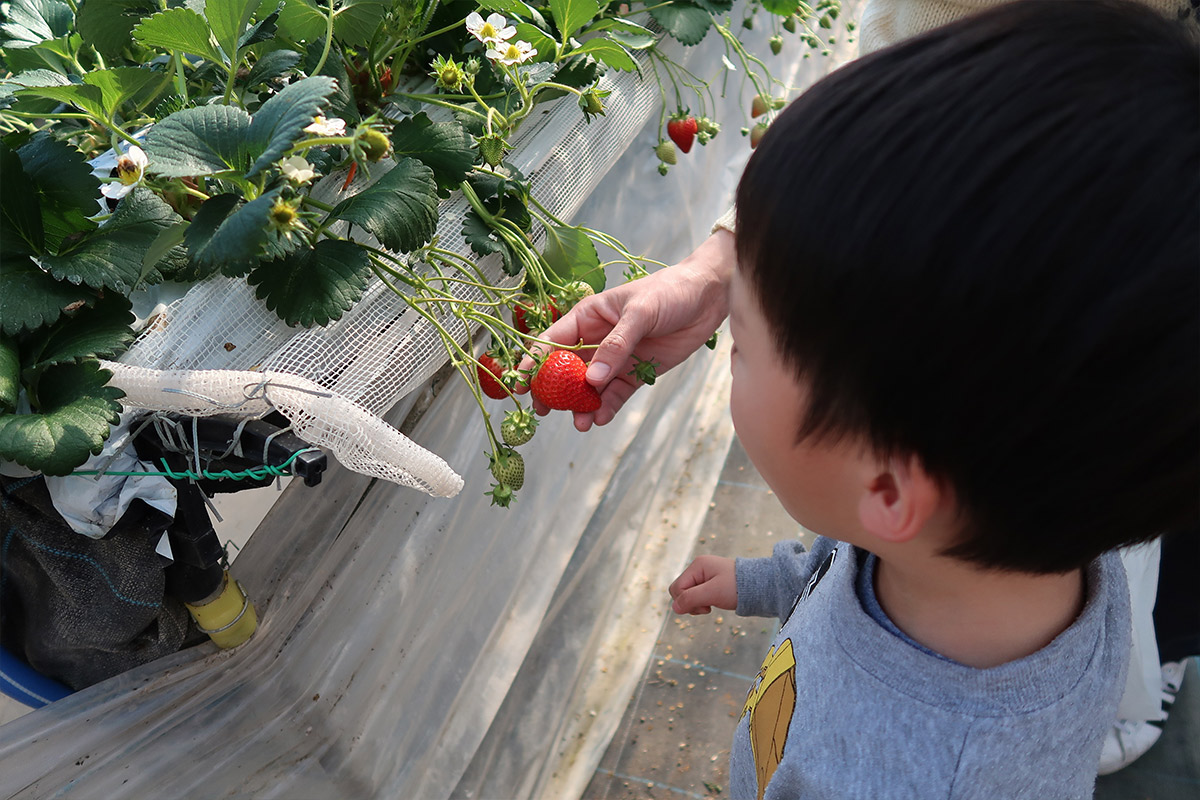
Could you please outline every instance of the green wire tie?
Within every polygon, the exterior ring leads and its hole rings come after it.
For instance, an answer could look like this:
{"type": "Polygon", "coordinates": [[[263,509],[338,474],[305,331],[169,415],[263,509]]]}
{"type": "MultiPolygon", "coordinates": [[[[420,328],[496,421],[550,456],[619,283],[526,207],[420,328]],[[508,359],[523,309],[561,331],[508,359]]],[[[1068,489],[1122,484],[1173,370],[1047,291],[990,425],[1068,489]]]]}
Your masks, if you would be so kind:
{"type": "Polygon", "coordinates": [[[174,471],[167,464],[165,459],[161,460],[164,472],[140,471],[136,472],[120,471],[100,471],[96,470],[74,471],[69,475],[85,476],[101,474],[119,476],[156,476],[180,480],[186,478],[194,481],[200,479],[217,480],[228,479],[238,481],[248,479],[260,480],[269,477],[279,477],[291,475],[290,466],[298,456],[304,453],[320,450],[314,446],[300,450],[291,455],[285,462],[277,466],[265,465],[237,472],[229,470],[214,471],[204,470],[198,473],[190,470],[174,471]]]}

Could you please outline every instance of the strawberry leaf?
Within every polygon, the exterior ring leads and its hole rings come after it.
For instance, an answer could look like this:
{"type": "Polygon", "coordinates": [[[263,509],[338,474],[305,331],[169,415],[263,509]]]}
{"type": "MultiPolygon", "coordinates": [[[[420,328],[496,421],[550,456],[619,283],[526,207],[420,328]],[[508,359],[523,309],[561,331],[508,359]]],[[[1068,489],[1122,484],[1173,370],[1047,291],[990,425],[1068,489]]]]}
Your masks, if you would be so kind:
{"type": "Polygon", "coordinates": [[[461,124],[451,121],[434,123],[425,112],[421,112],[396,124],[392,131],[391,138],[396,160],[406,157],[416,158],[431,169],[440,190],[447,191],[457,188],[472,169],[474,158],[474,146],[471,136],[461,124]]]}
{"type": "Polygon", "coordinates": [[[7,256],[41,254],[44,244],[44,230],[34,181],[25,170],[19,155],[0,140],[0,172],[4,176],[0,183],[0,238],[7,256]]]}
{"type": "Polygon", "coordinates": [[[508,245],[494,237],[494,231],[473,211],[468,211],[465,217],[462,232],[465,240],[474,252],[481,256],[485,256],[492,253],[497,253],[501,256],[504,273],[513,277],[521,272],[521,264],[508,245]]]}
{"type": "Polygon", "coordinates": [[[288,149],[299,139],[303,137],[303,128],[311,124],[313,120],[328,103],[328,98],[336,90],[334,79],[324,76],[306,78],[289,85],[266,101],[255,114],[246,133],[248,150],[256,158],[245,177],[251,178],[279,160],[288,149]]]}
{"type": "Polygon", "coordinates": [[[124,294],[132,291],[143,277],[152,284],[162,279],[157,269],[143,276],[143,256],[163,231],[181,219],[169,206],[150,190],[137,188],[123,199],[107,222],[55,256],[47,256],[42,259],[43,265],[54,277],[77,284],[82,283],[94,288],[113,289],[124,294]]]}
{"type": "MultiPolygon", "coordinates": [[[[385,0],[343,0],[338,5],[334,23],[334,37],[345,45],[364,47],[370,44],[373,36],[387,12],[391,9],[392,3],[385,0]]],[[[324,22],[322,22],[322,36],[324,32],[324,22]]]]}
{"type": "Polygon", "coordinates": [[[586,42],[573,53],[586,54],[616,69],[628,72],[637,71],[637,64],[629,53],[623,46],[612,39],[603,37],[597,37],[586,42]]]}
{"type": "Polygon", "coordinates": [[[252,5],[256,10],[261,0],[204,0],[204,16],[212,30],[213,35],[225,56],[226,63],[232,63],[237,55],[238,45],[252,12],[252,5]]]}
{"type": "Polygon", "coordinates": [[[543,256],[551,270],[565,283],[577,280],[584,280],[597,292],[602,291],[605,283],[604,276],[595,247],[590,239],[579,228],[548,225],[545,227],[547,238],[543,252],[543,256]]]}
{"type": "Polygon", "coordinates": [[[37,331],[25,344],[25,368],[32,369],[91,358],[114,358],[126,349],[133,339],[132,325],[135,320],[129,300],[121,295],[110,294],[91,308],[85,308],[73,315],[61,319],[54,326],[37,331]]]}
{"type": "Polygon", "coordinates": [[[231,171],[243,172],[251,160],[246,148],[246,139],[250,125],[250,116],[244,111],[234,106],[210,105],[180,110],[170,115],[152,127],[147,134],[145,149],[150,162],[149,171],[167,177],[206,176],[231,171]]]}
{"type": "Polygon", "coordinates": [[[121,405],[116,401],[125,394],[119,389],[105,385],[112,373],[101,369],[97,360],[48,368],[38,379],[36,398],[30,398],[38,412],[27,414],[7,414],[0,417],[0,457],[48,475],[65,475],[85,461],[89,454],[99,454],[109,434],[110,425],[118,423],[121,405]]]}
{"type": "Polygon", "coordinates": [[[23,329],[33,330],[56,321],[64,314],[66,308],[94,304],[96,297],[84,288],[65,282],[57,281],[38,266],[32,259],[5,254],[0,262],[0,330],[9,335],[15,335],[23,329]]]}
{"type": "Polygon", "coordinates": [[[205,202],[185,234],[191,262],[200,271],[220,269],[223,273],[232,277],[243,275],[257,264],[267,241],[270,210],[282,192],[282,187],[278,187],[241,206],[240,198],[232,194],[219,195],[205,202]],[[213,213],[200,216],[211,204],[213,213]]]}
{"type": "Polygon", "coordinates": [[[599,6],[596,0],[550,0],[550,9],[556,26],[560,33],[561,39],[564,43],[582,27],[599,14],[599,6]]]}
{"type": "Polygon", "coordinates": [[[342,240],[322,239],[314,248],[297,250],[280,259],[263,262],[250,273],[247,282],[258,287],[257,296],[290,325],[324,325],[337,319],[361,298],[370,270],[370,263],[363,249],[354,243],[342,240]]]}
{"type": "Polygon", "coordinates": [[[45,41],[65,36],[70,30],[73,14],[71,7],[60,0],[14,0],[6,10],[6,21],[0,25],[0,33],[3,37],[2,45],[7,48],[20,49],[32,47],[45,41]]]}
{"type": "Polygon", "coordinates": [[[436,230],[438,198],[433,170],[414,158],[401,158],[393,168],[360,193],[341,202],[333,210],[332,217],[353,222],[372,234],[388,249],[402,253],[416,249],[430,240],[436,230]]]}
{"type": "MultiPolygon", "coordinates": [[[[84,43],[93,47],[106,58],[118,57],[123,49],[129,45],[133,31],[140,21],[159,10],[158,4],[152,0],[86,0],[79,8],[76,18],[76,27],[84,43]]],[[[198,53],[202,51],[187,51],[198,53]]]]}
{"type": "Polygon", "coordinates": [[[326,14],[310,0],[285,0],[278,21],[280,31],[286,38],[300,42],[314,42],[324,36],[326,28],[326,14]]]}
{"type": "Polygon", "coordinates": [[[0,415],[11,413],[15,409],[20,391],[20,363],[16,341],[9,337],[0,335],[0,415]]]}
{"type": "Polygon", "coordinates": [[[287,49],[272,51],[264,54],[258,59],[250,70],[244,83],[245,87],[251,89],[259,85],[264,84],[281,77],[293,69],[300,61],[302,57],[300,53],[287,49]]]}
{"type": "MultiPolygon", "coordinates": [[[[132,30],[132,37],[147,47],[198,55],[210,61],[223,63],[222,53],[213,40],[208,23],[203,16],[190,8],[180,7],[166,10],[145,19],[132,30]]],[[[89,7],[94,0],[88,0],[84,7],[89,7]]]]}
{"type": "Polygon", "coordinates": [[[649,13],[670,35],[684,45],[689,46],[697,44],[703,39],[712,25],[712,18],[710,12],[698,6],[679,0],[670,4],[651,9],[649,13]]]}
{"type": "Polygon", "coordinates": [[[18,150],[24,170],[35,186],[39,198],[47,251],[57,251],[65,238],[72,234],[93,230],[97,225],[87,217],[96,213],[100,184],[85,159],[84,154],[65,141],[58,140],[40,131],[33,139],[18,150]]]}

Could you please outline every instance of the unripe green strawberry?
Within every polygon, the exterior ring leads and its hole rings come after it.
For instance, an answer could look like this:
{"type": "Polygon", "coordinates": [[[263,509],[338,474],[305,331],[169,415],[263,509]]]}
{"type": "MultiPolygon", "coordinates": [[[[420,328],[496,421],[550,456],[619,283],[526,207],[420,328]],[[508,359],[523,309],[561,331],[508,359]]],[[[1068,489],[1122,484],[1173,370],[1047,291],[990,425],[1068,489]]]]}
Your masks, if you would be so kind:
{"type": "Polygon", "coordinates": [[[494,167],[500,164],[503,158],[507,145],[503,138],[499,134],[491,133],[476,138],[476,142],[484,162],[490,166],[494,167]]]}
{"type": "Polygon", "coordinates": [[[590,89],[580,94],[578,102],[581,109],[584,113],[585,120],[590,121],[591,116],[596,115],[604,115],[603,98],[611,93],[608,91],[601,91],[594,89],[590,89]]]}
{"type": "Polygon", "coordinates": [[[567,284],[559,294],[559,298],[564,310],[570,310],[584,298],[595,294],[595,290],[587,281],[578,280],[567,284]]]}
{"type": "Polygon", "coordinates": [[[675,146],[672,142],[663,140],[659,142],[654,151],[659,160],[665,164],[672,165],[677,164],[677,154],[675,146]]]}
{"type": "Polygon", "coordinates": [[[574,352],[567,350],[557,350],[548,355],[534,375],[530,385],[533,396],[549,408],[559,410],[568,410],[586,413],[596,411],[602,403],[597,389],[586,381],[587,364],[574,352]]]}
{"type": "Polygon", "coordinates": [[[530,441],[534,436],[537,424],[537,418],[531,410],[525,409],[507,412],[501,425],[502,440],[511,447],[517,447],[530,441]]]}
{"type": "Polygon", "coordinates": [[[783,43],[782,36],[776,35],[769,38],[769,48],[774,55],[779,55],[782,49],[783,43]]]}
{"type": "Polygon", "coordinates": [[[372,128],[367,128],[358,133],[356,139],[358,144],[369,161],[377,162],[387,155],[390,145],[388,138],[385,134],[372,128]]]}
{"type": "Polygon", "coordinates": [[[790,33],[794,33],[797,28],[797,20],[795,15],[789,15],[782,23],[783,28],[790,33]]]}
{"type": "Polygon", "coordinates": [[[658,171],[660,175],[665,176],[669,173],[669,168],[667,164],[660,162],[657,167],[657,171],[658,171]]]}
{"type": "Polygon", "coordinates": [[[769,110],[772,104],[769,99],[761,95],[757,95],[752,99],[751,113],[751,117],[755,118],[764,114],[769,110]]]}
{"type": "Polygon", "coordinates": [[[490,488],[492,489],[484,494],[491,497],[491,504],[506,508],[510,505],[514,497],[514,490],[508,485],[504,483],[500,483],[490,488]]]}
{"type": "Polygon", "coordinates": [[[501,447],[498,452],[490,455],[491,464],[490,469],[493,476],[500,484],[507,486],[514,491],[519,490],[523,486],[525,475],[525,468],[523,459],[520,454],[508,447],[501,447]]]}

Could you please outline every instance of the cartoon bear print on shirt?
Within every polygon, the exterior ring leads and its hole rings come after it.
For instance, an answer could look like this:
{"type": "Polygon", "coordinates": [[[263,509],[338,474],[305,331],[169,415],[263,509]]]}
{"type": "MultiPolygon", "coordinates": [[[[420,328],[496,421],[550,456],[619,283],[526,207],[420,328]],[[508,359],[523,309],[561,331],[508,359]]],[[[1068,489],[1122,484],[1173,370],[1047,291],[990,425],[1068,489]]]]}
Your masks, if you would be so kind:
{"type": "MultiPolygon", "coordinates": [[[[765,790],[782,759],[796,703],[796,662],[791,638],[785,638],[768,652],[747,696],[740,719],[749,715],[748,729],[758,788],[757,800],[763,800],[765,790]]],[[[805,588],[797,597],[788,615],[789,619],[801,601],[808,597],[833,564],[837,552],[835,548],[812,576],[805,588]]]]}

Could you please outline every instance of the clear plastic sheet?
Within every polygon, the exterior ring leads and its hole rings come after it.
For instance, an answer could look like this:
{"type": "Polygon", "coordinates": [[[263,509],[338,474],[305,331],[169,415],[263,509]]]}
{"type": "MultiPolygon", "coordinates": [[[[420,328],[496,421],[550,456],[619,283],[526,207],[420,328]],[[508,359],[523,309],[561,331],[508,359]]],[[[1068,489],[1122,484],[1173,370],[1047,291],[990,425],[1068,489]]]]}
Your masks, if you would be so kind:
{"type": "MultiPolygon", "coordinates": [[[[580,435],[565,414],[552,414],[525,449],[528,479],[515,505],[506,511],[488,507],[482,423],[461,381],[426,380],[384,417],[398,427],[437,390],[437,395],[405,434],[461,471],[466,487],[454,500],[438,499],[334,465],[318,488],[290,485],[236,560],[235,571],[259,609],[260,629],[247,644],[228,652],[201,645],[104,682],[0,727],[0,797],[374,798],[577,797],[604,751],[666,611],[665,582],[687,556],[732,435],[725,405],[729,371],[722,350],[700,353],[637,394],[612,424],[580,435]]],[[[725,129],[707,148],[697,147],[662,179],[655,171],[656,113],[614,164],[575,218],[621,237],[631,249],[672,263],[707,236],[710,222],[724,211],[749,149],[737,130],[750,89],[739,99],[735,73],[719,114],[725,129]]],[[[722,51],[711,36],[689,54],[689,66],[701,75],[714,75],[722,51]]],[[[805,86],[834,63],[815,57],[800,62],[797,46],[785,50],[803,70],[779,76],[805,86]]],[[[764,53],[767,31],[744,34],[764,53]]],[[[786,60],[771,63],[782,74],[786,60]]]]}

